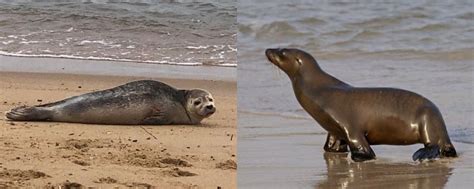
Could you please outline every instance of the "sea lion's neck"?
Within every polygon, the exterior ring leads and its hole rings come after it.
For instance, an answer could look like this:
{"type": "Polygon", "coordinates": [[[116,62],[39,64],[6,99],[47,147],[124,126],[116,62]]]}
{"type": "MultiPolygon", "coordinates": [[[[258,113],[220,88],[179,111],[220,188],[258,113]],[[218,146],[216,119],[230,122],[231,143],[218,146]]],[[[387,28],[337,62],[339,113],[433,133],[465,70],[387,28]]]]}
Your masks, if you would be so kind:
{"type": "Polygon", "coordinates": [[[335,87],[335,88],[342,87],[342,88],[351,86],[322,71],[318,72],[312,73],[306,73],[302,75],[292,78],[293,89],[296,97],[301,106],[326,130],[333,133],[343,133],[338,127],[333,126],[338,124],[332,120],[334,120],[331,116],[323,107],[327,101],[326,96],[322,93],[327,89],[335,87]],[[328,124],[324,123],[328,122],[328,124]]]}
{"type": "Polygon", "coordinates": [[[308,109],[308,107],[313,107],[319,110],[311,110],[308,112],[318,112],[323,111],[321,107],[325,100],[321,93],[323,91],[329,88],[342,88],[351,87],[351,86],[319,69],[319,67],[315,67],[314,69],[309,69],[301,70],[291,78],[294,91],[297,99],[303,107],[303,108],[308,109]]]}
{"type": "Polygon", "coordinates": [[[292,82],[294,87],[297,86],[301,87],[304,86],[307,88],[316,88],[329,87],[344,86],[342,87],[351,86],[344,82],[323,71],[323,70],[318,67],[320,66],[315,66],[314,68],[301,70],[292,77],[289,78],[293,81],[292,82]]]}

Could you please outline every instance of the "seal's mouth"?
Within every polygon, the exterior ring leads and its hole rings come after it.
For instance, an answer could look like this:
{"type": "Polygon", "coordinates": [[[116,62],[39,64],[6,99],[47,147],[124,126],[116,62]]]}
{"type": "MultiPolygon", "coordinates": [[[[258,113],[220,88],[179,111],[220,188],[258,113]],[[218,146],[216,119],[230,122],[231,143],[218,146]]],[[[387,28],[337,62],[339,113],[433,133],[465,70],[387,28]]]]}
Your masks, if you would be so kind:
{"type": "Polygon", "coordinates": [[[204,117],[208,118],[206,117],[209,117],[214,114],[216,110],[214,108],[214,110],[206,112],[204,116],[204,117]]]}
{"type": "Polygon", "coordinates": [[[209,106],[206,106],[203,112],[203,116],[207,118],[208,117],[212,115],[216,112],[216,110],[215,106],[211,105],[207,105],[209,106]]]}

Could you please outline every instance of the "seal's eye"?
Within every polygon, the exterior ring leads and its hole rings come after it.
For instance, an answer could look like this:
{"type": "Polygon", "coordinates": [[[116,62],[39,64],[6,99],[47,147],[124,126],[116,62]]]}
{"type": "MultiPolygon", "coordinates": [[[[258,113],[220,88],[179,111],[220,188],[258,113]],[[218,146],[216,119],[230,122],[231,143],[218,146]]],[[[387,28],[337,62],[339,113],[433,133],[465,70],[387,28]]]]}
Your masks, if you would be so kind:
{"type": "Polygon", "coordinates": [[[196,102],[195,100],[193,104],[196,106],[200,104],[202,102],[200,100],[196,100],[196,102]]]}
{"type": "Polygon", "coordinates": [[[211,98],[208,99],[210,100],[208,101],[213,102],[213,99],[211,98]]]}

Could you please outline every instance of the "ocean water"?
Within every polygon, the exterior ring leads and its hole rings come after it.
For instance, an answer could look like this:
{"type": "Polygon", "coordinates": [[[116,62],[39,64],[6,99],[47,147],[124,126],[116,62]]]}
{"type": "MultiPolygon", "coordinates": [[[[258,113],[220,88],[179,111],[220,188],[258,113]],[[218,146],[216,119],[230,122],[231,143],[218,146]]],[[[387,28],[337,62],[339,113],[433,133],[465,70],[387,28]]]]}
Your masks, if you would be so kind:
{"type": "Polygon", "coordinates": [[[237,2],[233,0],[207,0],[185,1],[151,0],[16,0],[0,0],[0,55],[32,57],[51,57],[98,60],[110,60],[159,64],[226,66],[236,67],[236,30],[237,2]]]}
{"type": "MultiPolygon", "coordinates": [[[[354,86],[375,87],[395,87],[413,91],[426,97],[435,103],[442,113],[447,126],[448,132],[461,157],[457,164],[446,165],[453,169],[445,173],[454,175],[449,178],[450,182],[444,182],[449,189],[455,186],[455,182],[467,181],[462,175],[473,170],[472,158],[466,157],[474,148],[474,42],[474,2],[469,0],[449,1],[313,1],[287,1],[279,0],[262,2],[257,4],[249,0],[240,0],[238,7],[238,76],[239,144],[238,148],[239,160],[239,186],[247,188],[332,188],[321,183],[330,175],[321,155],[326,133],[301,107],[295,98],[290,81],[286,75],[268,61],[264,52],[266,48],[289,47],[302,49],[313,55],[324,70],[337,78],[354,86]]],[[[410,158],[414,151],[423,146],[391,147],[382,145],[374,147],[378,158],[393,164],[404,162],[410,164],[410,158]],[[388,149],[397,149],[396,154],[388,149]]],[[[366,177],[349,178],[349,180],[358,182],[366,177]]],[[[415,180],[401,179],[399,183],[410,183],[415,180]]],[[[400,173],[395,173],[389,177],[397,178],[400,173]]],[[[425,185],[419,188],[431,188],[425,185]]]]}
{"type": "Polygon", "coordinates": [[[284,46],[303,47],[307,50],[317,54],[319,59],[338,59],[342,58],[351,59],[355,57],[413,58],[437,60],[443,59],[472,60],[472,53],[474,41],[474,21],[473,2],[469,0],[435,1],[421,1],[413,2],[408,0],[396,1],[284,1],[267,1],[256,4],[250,0],[241,0],[238,7],[239,51],[244,53],[251,52],[257,53],[255,47],[278,46],[284,46]]]}
{"type": "Polygon", "coordinates": [[[272,114],[312,120],[296,101],[288,77],[266,59],[264,52],[266,48],[287,47],[304,49],[315,57],[324,70],[342,80],[356,86],[378,87],[382,86],[408,89],[426,96],[439,106],[455,140],[474,143],[472,136],[474,105],[472,98],[473,94],[474,40],[474,1],[423,1],[415,3],[408,1],[385,2],[357,3],[345,1],[335,3],[328,1],[299,1],[292,3],[285,1],[273,1],[254,5],[253,1],[241,0],[239,4],[238,22],[239,95],[243,97],[239,102],[239,111],[272,114]],[[461,136],[467,132],[471,136],[467,138],[461,136]]]}

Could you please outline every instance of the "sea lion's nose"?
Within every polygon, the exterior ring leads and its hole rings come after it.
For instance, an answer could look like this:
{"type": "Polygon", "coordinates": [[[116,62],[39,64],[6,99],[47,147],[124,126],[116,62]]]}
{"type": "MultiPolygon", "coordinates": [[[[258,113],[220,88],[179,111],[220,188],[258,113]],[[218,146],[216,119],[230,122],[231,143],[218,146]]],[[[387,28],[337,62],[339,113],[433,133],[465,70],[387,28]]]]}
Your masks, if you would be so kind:
{"type": "Polygon", "coordinates": [[[265,53],[267,56],[268,57],[272,55],[282,55],[282,53],[284,49],[282,48],[270,48],[268,49],[267,50],[266,48],[265,53]]]}
{"type": "Polygon", "coordinates": [[[268,56],[275,52],[276,51],[278,50],[276,49],[274,49],[270,48],[265,50],[265,54],[268,56]]]}

